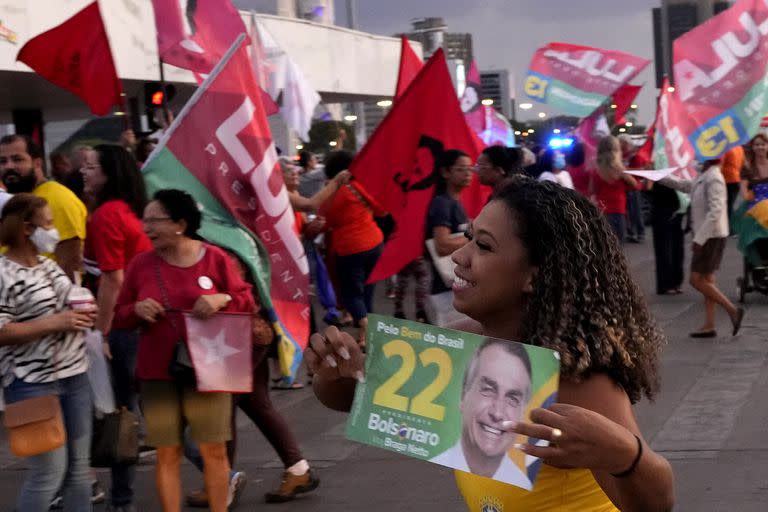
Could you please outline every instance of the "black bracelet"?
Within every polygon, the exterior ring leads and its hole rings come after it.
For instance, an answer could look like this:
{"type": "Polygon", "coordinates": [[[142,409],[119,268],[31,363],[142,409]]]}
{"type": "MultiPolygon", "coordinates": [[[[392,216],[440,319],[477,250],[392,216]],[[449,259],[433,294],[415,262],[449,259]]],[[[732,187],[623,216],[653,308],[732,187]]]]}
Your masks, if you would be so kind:
{"type": "Polygon", "coordinates": [[[638,449],[637,453],[631,465],[626,470],[619,473],[613,473],[610,475],[616,478],[621,478],[626,477],[633,473],[637,466],[642,456],[643,452],[643,445],[641,440],[638,435],[634,435],[637,441],[638,449]]]}

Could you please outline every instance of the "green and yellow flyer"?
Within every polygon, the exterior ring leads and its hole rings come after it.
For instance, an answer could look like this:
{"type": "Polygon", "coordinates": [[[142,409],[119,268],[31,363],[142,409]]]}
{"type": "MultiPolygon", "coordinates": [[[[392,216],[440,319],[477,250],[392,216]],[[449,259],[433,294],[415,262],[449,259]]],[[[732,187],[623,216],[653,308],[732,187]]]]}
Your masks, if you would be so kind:
{"type": "Polygon", "coordinates": [[[366,381],[358,385],[346,432],[349,439],[463,471],[474,473],[530,490],[538,473],[540,461],[513,447],[516,443],[547,443],[519,435],[504,427],[511,422],[528,421],[530,411],[538,407],[545,407],[556,401],[559,377],[559,355],[548,349],[377,315],[370,315],[367,337],[366,381]]]}

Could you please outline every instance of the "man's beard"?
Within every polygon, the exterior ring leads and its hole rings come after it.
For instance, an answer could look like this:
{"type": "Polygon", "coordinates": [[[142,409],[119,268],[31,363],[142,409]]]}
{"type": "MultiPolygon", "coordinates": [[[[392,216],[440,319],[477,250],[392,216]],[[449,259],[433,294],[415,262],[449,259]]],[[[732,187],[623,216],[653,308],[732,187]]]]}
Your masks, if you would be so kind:
{"type": "Polygon", "coordinates": [[[15,171],[7,171],[3,177],[3,181],[8,192],[12,194],[32,192],[36,186],[37,182],[35,174],[31,173],[27,175],[22,175],[15,171]]]}

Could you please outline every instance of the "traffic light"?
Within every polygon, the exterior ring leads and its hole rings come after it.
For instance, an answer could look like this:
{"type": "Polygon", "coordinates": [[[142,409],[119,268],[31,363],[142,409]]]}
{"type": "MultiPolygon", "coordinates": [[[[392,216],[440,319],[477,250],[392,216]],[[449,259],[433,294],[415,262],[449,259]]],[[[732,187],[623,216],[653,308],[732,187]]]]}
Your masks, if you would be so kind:
{"type": "Polygon", "coordinates": [[[146,82],[144,85],[144,105],[148,123],[149,129],[153,131],[160,129],[162,127],[158,117],[164,115],[163,110],[174,97],[176,90],[174,85],[166,83],[164,88],[160,82],[146,82]]]}

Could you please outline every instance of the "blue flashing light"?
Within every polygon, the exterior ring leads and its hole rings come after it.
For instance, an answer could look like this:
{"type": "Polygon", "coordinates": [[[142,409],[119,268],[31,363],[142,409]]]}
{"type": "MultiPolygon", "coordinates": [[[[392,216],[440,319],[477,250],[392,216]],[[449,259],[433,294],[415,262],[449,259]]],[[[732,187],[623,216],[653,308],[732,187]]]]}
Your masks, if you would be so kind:
{"type": "Polygon", "coordinates": [[[557,149],[568,147],[572,145],[574,141],[573,138],[565,138],[555,137],[550,140],[548,144],[550,148],[557,149]]]}

